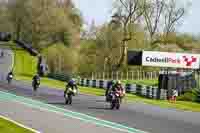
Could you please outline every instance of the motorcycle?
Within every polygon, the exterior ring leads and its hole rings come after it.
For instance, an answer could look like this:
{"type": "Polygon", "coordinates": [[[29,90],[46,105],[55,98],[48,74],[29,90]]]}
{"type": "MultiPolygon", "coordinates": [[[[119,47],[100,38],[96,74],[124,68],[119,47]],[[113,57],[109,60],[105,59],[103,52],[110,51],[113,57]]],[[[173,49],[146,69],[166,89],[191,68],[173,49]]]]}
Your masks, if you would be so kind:
{"type": "Polygon", "coordinates": [[[8,84],[11,84],[12,78],[13,80],[13,75],[9,74],[11,75],[8,75],[7,80],[8,80],[8,84]]]}
{"type": "Polygon", "coordinates": [[[121,101],[120,93],[118,92],[112,92],[111,95],[110,107],[113,111],[114,108],[119,109],[120,109],[120,102],[121,104],[120,99],[121,101]]]}
{"type": "Polygon", "coordinates": [[[40,84],[40,80],[38,78],[37,80],[33,80],[32,84],[34,92],[35,91],[37,91],[37,89],[38,89],[40,84]]]}
{"type": "Polygon", "coordinates": [[[74,95],[78,92],[77,91],[76,89],[72,89],[70,86],[67,90],[67,93],[66,91],[64,95],[65,99],[65,103],[68,104],[70,104],[71,106],[72,102],[72,96],[76,96],[74,95]]]}

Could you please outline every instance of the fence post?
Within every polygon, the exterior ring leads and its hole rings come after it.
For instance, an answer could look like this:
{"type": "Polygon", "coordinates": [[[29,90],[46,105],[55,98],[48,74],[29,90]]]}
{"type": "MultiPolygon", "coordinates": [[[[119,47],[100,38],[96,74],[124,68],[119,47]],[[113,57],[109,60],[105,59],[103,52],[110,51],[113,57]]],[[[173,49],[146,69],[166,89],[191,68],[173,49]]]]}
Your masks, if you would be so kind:
{"type": "Polygon", "coordinates": [[[133,81],[133,78],[134,74],[132,70],[131,74],[131,78],[133,81]]]}
{"type": "Polygon", "coordinates": [[[117,80],[119,80],[118,76],[118,72],[117,70],[116,75],[117,80]]]}
{"type": "Polygon", "coordinates": [[[151,81],[153,78],[152,77],[152,73],[154,72],[150,72],[150,77],[151,81]]]}
{"type": "Polygon", "coordinates": [[[127,70],[127,80],[129,80],[129,72],[127,70]]]}
{"type": "Polygon", "coordinates": [[[105,78],[105,72],[103,72],[103,81],[105,78]]]}
{"type": "Polygon", "coordinates": [[[58,72],[61,73],[61,57],[62,56],[58,55],[58,64],[59,68],[58,66],[58,72]]]}
{"type": "Polygon", "coordinates": [[[120,78],[121,76],[120,80],[123,80],[124,72],[120,72],[120,78]]]}
{"type": "Polygon", "coordinates": [[[143,80],[147,79],[146,78],[145,71],[143,71],[143,80]]]}
{"type": "Polygon", "coordinates": [[[111,73],[111,78],[113,81],[113,70],[111,73]]]}

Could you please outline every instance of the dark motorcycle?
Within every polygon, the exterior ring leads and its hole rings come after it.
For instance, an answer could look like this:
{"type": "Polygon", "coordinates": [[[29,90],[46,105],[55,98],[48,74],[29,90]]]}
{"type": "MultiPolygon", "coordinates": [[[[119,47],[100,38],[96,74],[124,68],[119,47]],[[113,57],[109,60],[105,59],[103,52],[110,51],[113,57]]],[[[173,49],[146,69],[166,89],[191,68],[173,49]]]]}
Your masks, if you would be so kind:
{"type": "Polygon", "coordinates": [[[71,104],[70,105],[72,104],[72,96],[76,96],[74,95],[78,92],[77,91],[76,89],[72,89],[70,86],[64,94],[65,100],[66,105],[67,104],[71,104]]]}
{"type": "Polygon", "coordinates": [[[40,80],[38,78],[37,80],[33,80],[32,84],[34,92],[35,91],[36,92],[39,87],[40,83],[40,80]]]}
{"type": "Polygon", "coordinates": [[[8,84],[11,84],[13,77],[12,73],[11,75],[10,73],[7,78],[8,84]]]}
{"type": "Polygon", "coordinates": [[[120,93],[118,92],[112,92],[111,95],[110,108],[112,109],[117,108],[115,109],[120,109],[120,93]]]}

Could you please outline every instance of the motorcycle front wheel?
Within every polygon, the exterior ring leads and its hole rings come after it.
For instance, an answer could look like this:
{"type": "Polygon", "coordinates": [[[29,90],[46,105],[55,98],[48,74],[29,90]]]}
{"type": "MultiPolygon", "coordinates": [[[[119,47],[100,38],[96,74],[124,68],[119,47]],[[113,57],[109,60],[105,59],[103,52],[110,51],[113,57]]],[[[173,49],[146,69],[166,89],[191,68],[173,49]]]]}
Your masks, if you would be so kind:
{"type": "Polygon", "coordinates": [[[33,91],[35,91],[36,93],[38,86],[34,85],[36,86],[33,86],[33,91]]]}
{"type": "Polygon", "coordinates": [[[11,84],[11,80],[9,78],[8,83],[9,84],[11,84]]]}
{"type": "Polygon", "coordinates": [[[71,105],[72,103],[72,94],[68,94],[68,96],[66,102],[66,103],[71,105]]]}
{"type": "Polygon", "coordinates": [[[120,103],[116,103],[116,109],[119,110],[120,108],[120,103]]]}
{"type": "Polygon", "coordinates": [[[113,101],[112,100],[110,104],[110,108],[112,111],[115,107],[115,102],[113,101]]]}

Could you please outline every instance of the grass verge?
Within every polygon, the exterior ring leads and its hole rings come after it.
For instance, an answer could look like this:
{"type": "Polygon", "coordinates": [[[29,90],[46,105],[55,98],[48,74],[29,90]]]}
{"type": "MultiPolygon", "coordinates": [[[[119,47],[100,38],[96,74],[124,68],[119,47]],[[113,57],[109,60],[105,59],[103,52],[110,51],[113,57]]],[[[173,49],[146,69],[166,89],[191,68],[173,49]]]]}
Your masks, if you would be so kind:
{"type": "Polygon", "coordinates": [[[158,84],[158,79],[153,79],[151,80],[122,80],[123,83],[134,84],[142,85],[153,86],[157,86],[158,84]]]}
{"type": "Polygon", "coordinates": [[[36,57],[30,56],[30,54],[25,51],[14,51],[15,55],[14,70],[14,74],[16,75],[31,76],[35,74],[36,73],[37,59],[36,57]]]}
{"type": "Polygon", "coordinates": [[[3,133],[35,133],[31,131],[30,131],[15,124],[11,122],[0,117],[0,132],[3,133]]]}

